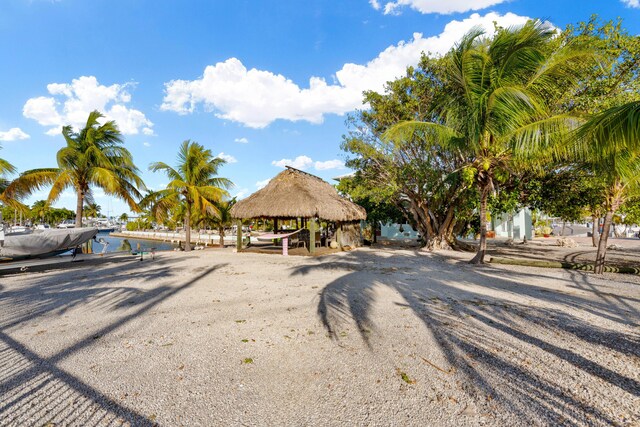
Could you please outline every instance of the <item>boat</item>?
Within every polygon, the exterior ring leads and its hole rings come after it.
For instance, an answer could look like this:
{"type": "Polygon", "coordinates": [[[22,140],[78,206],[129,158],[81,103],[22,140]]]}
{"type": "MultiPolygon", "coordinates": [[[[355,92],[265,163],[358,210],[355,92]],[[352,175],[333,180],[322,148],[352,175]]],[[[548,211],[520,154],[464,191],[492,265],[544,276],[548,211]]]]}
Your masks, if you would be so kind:
{"type": "Polygon", "coordinates": [[[56,226],[58,227],[56,228],[62,229],[75,228],[75,220],[65,220],[56,226]]]}
{"type": "Polygon", "coordinates": [[[9,261],[33,258],[40,258],[52,256],[63,253],[80,246],[96,236],[98,229],[93,228],[52,229],[38,230],[25,234],[5,234],[4,230],[0,228],[0,261],[9,261]]]}

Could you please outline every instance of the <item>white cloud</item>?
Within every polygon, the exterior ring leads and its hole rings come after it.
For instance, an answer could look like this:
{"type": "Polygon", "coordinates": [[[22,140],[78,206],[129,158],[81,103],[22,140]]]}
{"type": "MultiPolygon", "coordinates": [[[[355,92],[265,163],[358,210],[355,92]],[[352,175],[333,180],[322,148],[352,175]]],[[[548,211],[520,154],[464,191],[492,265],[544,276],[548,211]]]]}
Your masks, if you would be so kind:
{"type": "Polygon", "coordinates": [[[242,137],[240,138],[236,138],[233,142],[245,144],[249,142],[249,141],[246,137],[242,137]]]}
{"type": "Polygon", "coordinates": [[[330,84],[320,77],[310,77],[308,88],[301,87],[283,75],[264,70],[247,69],[239,59],[233,58],[206,67],[202,76],[195,80],[175,80],[165,83],[165,95],[160,109],[185,114],[193,113],[199,104],[220,118],[237,122],[253,128],[263,128],[278,119],[322,123],[325,114],[344,114],[362,106],[362,91],[367,90],[383,91],[385,83],[405,74],[407,66],[416,65],[422,52],[437,54],[444,54],[467,32],[474,26],[483,26],[489,34],[494,32],[494,21],[505,27],[524,24],[529,18],[509,13],[502,15],[492,12],[482,16],[476,13],[461,21],[450,21],[440,35],[425,38],[419,33],[415,33],[412,40],[400,42],[387,48],[365,65],[348,63],[335,73],[334,83],[330,84]]]}
{"type": "Polygon", "coordinates": [[[321,170],[340,169],[344,168],[344,164],[342,161],[335,159],[336,160],[320,161],[316,161],[314,165],[315,169],[317,170],[321,170]]]}
{"type": "Polygon", "coordinates": [[[237,200],[240,200],[246,197],[249,193],[249,189],[247,188],[243,188],[236,192],[234,196],[237,200]]]}
{"type": "Polygon", "coordinates": [[[145,141],[144,143],[143,141],[143,145],[146,147],[150,147],[151,145],[151,143],[145,141]]]}
{"type": "Polygon", "coordinates": [[[115,120],[121,132],[126,135],[134,135],[141,132],[148,136],[153,135],[153,124],[141,111],[129,108],[125,105],[131,101],[131,96],[128,89],[134,85],[129,83],[106,86],[100,85],[95,76],[82,76],[77,79],[73,79],[71,83],[52,83],[46,86],[50,97],[42,96],[28,99],[23,108],[23,115],[28,118],[35,119],[40,125],[51,127],[45,133],[49,135],[58,135],[63,125],[70,125],[77,129],[83,127],[90,112],[94,110],[98,110],[105,115],[107,120],[115,120]]]}
{"type": "Polygon", "coordinates": [[[19,128],[12,128],[7,131],[0,131],[0,141],[8,141],[23,140],[31,137],[19,128]]]}
{"type": "Polygon", "coordinates": [[[256,185],[257,189],[261,189],[265,187],[270,181],[272,179],[267,179],[265,180],[264,180],[256,182],[256,185]]]}
{"type": "MultiPolygon", "coordinates": [[[[426,14],[434,13],[441,14],[449,14],[459,12],[463,12],[480,10],[505,2],[506,0],[414,0],[398,0],[387,2],[384,7],[384,14],[400,14],[400,9],[407,6],[421,13],[426,14]]],[[[377,0],[371,0],[370,2],[374,9],[378,10],[382,7],[377,0]]],[[[633,2],[638,0],[629,0],[633,2]]]]}
{"type": "Polygon", "coordinates": [[[621,0],[627,7],[636,8],[640,8],[640,0],[621,0]]]}
{"type": "Polygon", "coordinates": [[[220,153],[216,156],[226,161],[228,163],[237,163],[237,159],[231,155],[226,154],[223,152],[220,153]]]}
{"type": "Polygon", "coordinates": [[[293,159],[282,159],[278,161],[272,161],[272,165],[284,168],[288,166],[301,170],[303,170],[307,168],[313,164],[313,160],[307,156],[301,155],[292,160],[293,159]]]}

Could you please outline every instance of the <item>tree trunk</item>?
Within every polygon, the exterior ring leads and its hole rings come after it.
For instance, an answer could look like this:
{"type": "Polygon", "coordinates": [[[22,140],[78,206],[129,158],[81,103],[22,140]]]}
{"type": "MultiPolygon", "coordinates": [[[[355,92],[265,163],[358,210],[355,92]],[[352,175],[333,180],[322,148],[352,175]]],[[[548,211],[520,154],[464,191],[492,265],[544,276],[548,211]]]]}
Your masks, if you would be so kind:
{"type": "Polygon", "coordinates": [[[592,245],[593,247],[597,247],[597,240],[598,242],[597,236],[599,228],[599,219],[596,214],[592,214],[593,223],[592,226],[592,245]]]}
{"type": "Polygon", "coordinates": [[[225,235],[224,233],[224,229],[222,226],[219,230],[219,246],[222,248],[224,248],[224,239],[225,235]]]}
{"type": "Polygon", "coordinates": [[[377,234],[378,226],[378,221],[373,221],[372,224],[372,235],[373,233],[372,239],[372,243],[377,243],[377,234]]]}
{"type": "Polygon", "coordinates": [[[479,246],[478,251],[474,257],[470,262],[472,264],[483,264],[486,251],[487,218],[487,203],[489,190],[489,186],[485,185],[481,190],[480,217],[480,242],[479,246]]]}
{"type": "Polygon", "coordinates": [[[600,236],[594,269],[595,274],[602,274],[603,272],[607,247],[607,242],[614,214],[614,212],[610,210],[606,214],[604,219],[603,230],[600,236]]]}
{"type": "Polygon", "coordinates": [[[567,222],[563,220],[563,223],[561,232],[561,236],[565,236],[566,223],[567,222]]]}
{"type": "Polygon", "coordinates": [[[191,210],[191,206],[187,201],[185,216],[184,220],[185,232],[185,251],[190,251],[191,249],[191,229],[190,224],[191,210]]]}
{"type": "Polygon", "coordinates": [[[82,190],[77,190],[77,202],[76,211],[75,228],[81,228],[82,226],[83,206],[84,198],[84,194],[82,190]]]}

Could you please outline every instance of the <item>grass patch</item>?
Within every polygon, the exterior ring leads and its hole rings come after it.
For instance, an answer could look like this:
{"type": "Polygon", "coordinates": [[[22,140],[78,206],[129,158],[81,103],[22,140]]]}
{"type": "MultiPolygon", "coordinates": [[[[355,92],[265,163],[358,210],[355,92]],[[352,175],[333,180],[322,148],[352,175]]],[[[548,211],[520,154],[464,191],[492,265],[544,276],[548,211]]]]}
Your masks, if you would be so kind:
{"type": "Polygon", "coordinates": [[[397,368],[397,373],[404,382],[408,384],[415,384],[416,382],[416,381],[410,378],[407,373],[404,372],[397,368]]]}
{"type": "Polygon", "coordinates": [[[255,361],[251,358],[245,358],[242,363],[245,364],[251,364],[255,361]]]}

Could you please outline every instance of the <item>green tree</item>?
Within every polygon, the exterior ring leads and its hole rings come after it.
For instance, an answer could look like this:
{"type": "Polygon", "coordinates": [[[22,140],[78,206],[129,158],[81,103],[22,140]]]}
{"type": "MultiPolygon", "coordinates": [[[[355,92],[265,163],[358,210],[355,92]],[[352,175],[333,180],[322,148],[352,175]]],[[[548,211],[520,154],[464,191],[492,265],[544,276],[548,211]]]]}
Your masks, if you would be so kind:
{"type": "Polygon", "coordinates": [[[84,215],[87,217],[97,218],[100,216],[101,210],[101,206],[95,203],[89,203],[84,206],[84,215]]]}
{"type": "Polygon", "coordinates": [[[0,206],[4,205],[8,207],[14,208],[23,208],[22,204],[18,202],[13,193],[6,191],[9,187],[11,180],[10,182],[9,176],[17,172],[17,169],[10,163],[6,160],[0,157],[0,206]]]}
{"type": "Polygon", "coordinates": [[[552,101],[558,98],[561,91],[568,90],[577,84],[579,77],[572,71],[575,67],[594,58],[593,50],[575,44],[558,42],[553,28],[539,21],[531,21],[517,29],[498,28],[494,38],[484,37],[481,29],[471,30],[445,57],[445,96],[439,102],[440,107],[436,120],[426,122],[412,121],[397,124],[387,134],[387,138],[398,141],[410,139],[416,134],[436,134],[441,144],[445,144],[454,152],[465,153],[471,159],[465,168],[465,175],[476,184],[480,198],[480,245],[472,263],[482,263],[486,252],[487,204],[490,195],[499,183],[506,181],[510,173],[542,161],[540,154],[557,137],[564,134],[576,122],[565,115],[554,114],[552,101]]]}
{"type": "Polygon", "coordinates": [[[423,56],[418,69],[408,68],[406,76],[388,83],[384,94],[365,92],[365,101],[371,107],[350,120],[351,131],[344,138],[342,148],[352,155],[346,164],[356,170],[356,175],[345,191],[361,203],[371,202],[370,208],[376,206],[382,208],[381,215],[393,205],[423,236],[423,244],[429,250],[461,246],[454,236],[465,230],[473,208],[468,202],[474,190],[461,171],[468,160],[459,150],[451,150],[444,146],[434,132],[414,132],[401,138],[383,138],[385,132],[400,121],[417,120],[438,120],[434,111],[447,88],[443,87],[444,61],[423,56]]]}
{"type": "Polygon", "coordinates": [[[207,209],[203,217],[202,222],[208,224],[218,232],[219,236],[219,246],[224,247],[225,230],[233,224],[233,218],[231,215],[231,209],[236,202],[235,198],[228,200],[213,201],[214,209],[207,209]]]}
{"type": "Polygon", "coordinates": [[[39,200],[34,202],[31,208],[31,217],[33,221],[39,221],[40,223],[44,223],[46,218],[50,214],[52,210],[45,200],[39,200]]]}
{"type": "Polygon", "coordinates": [[[217,214],[219,208],[214,204],[229,194],[225,191],[232,186],[231,180],[217,176],[220,166],[226,163],[223,159],[213,156],[211,150],[205,148],[196,142],[186,140],[181,145],[178,156],[178,162],[175,169],[163,162],[152,163],[149,168],[152,171],[164,171],[170,180],[165,189],[156,192],[145,198],[145,205],[149,206],[155,218],[162,220],[168,216],[171,210],[180,207],[184,209],[185,251],[191,250],[190,238],[191,234],[191,217],[193,213],[201,213],[209,210],[217,214]]]}
{"type": "Polygon", "coordinates": [[[146,188],[132,159],[130,152],[123,146],[121,134],[114,121],[108,121],[101,125],[98,120],[104,116],[97,111],[93,111],[89,116],[84,127],[76,133],[71,126],[64,126],[62,132],[67,145],[57,152],[58,168],[36,169],[24,172],[12,185],[16,194],[29,194],[36,190],[48,185],[52,186],[47,200],[49,204],[55,202],[66,188],[73,188],[76,193],[76,227],[82,227],[83,208],[85,201],[93,204],[92,187],[102,188],[106,194],[124,200],[132,210],[139,211],[137,201],[141,195],[139,190],[146,188]]]}
{"type": "MultiPolygon", "coordinates": [[[[371,240],[374,244],[377,240],[377,232],[380,223],[398,223],[406,219],[403,212],[391,201],[393,196],[387,197],[382,193],[378,191],[374,191],[360,178],[361,174],[358,173],[352,176],[341,178],[337,186],[337,190],[341,193],[349,196],[353,202],[363,207],[367,213],[367,221],[371,227],[372,236],[371,240]]],[[[410,221],[413,227],[413,221],[410,221]]]]}
{"type": "Polygon", "coordinates": [[[119,218],[119,220],[123,222],[127,222],[129,218],[128,214],[126,213],[122,213],[119,218]]]}
{"type": "Polygon", "coordinates": [[[610,108],[594,116],[578,130],[576,134],[578,143],[576,149],[578,153],[604,181],[604,199],[605,214],[602,233],[599,240],[594,272],[598,274],[603,273],[607,247],[607,242],[614,216],[618,210],[629,197],[637,191],[640,184],[640,101],[626,103],[622,106],[610,108]]]}

